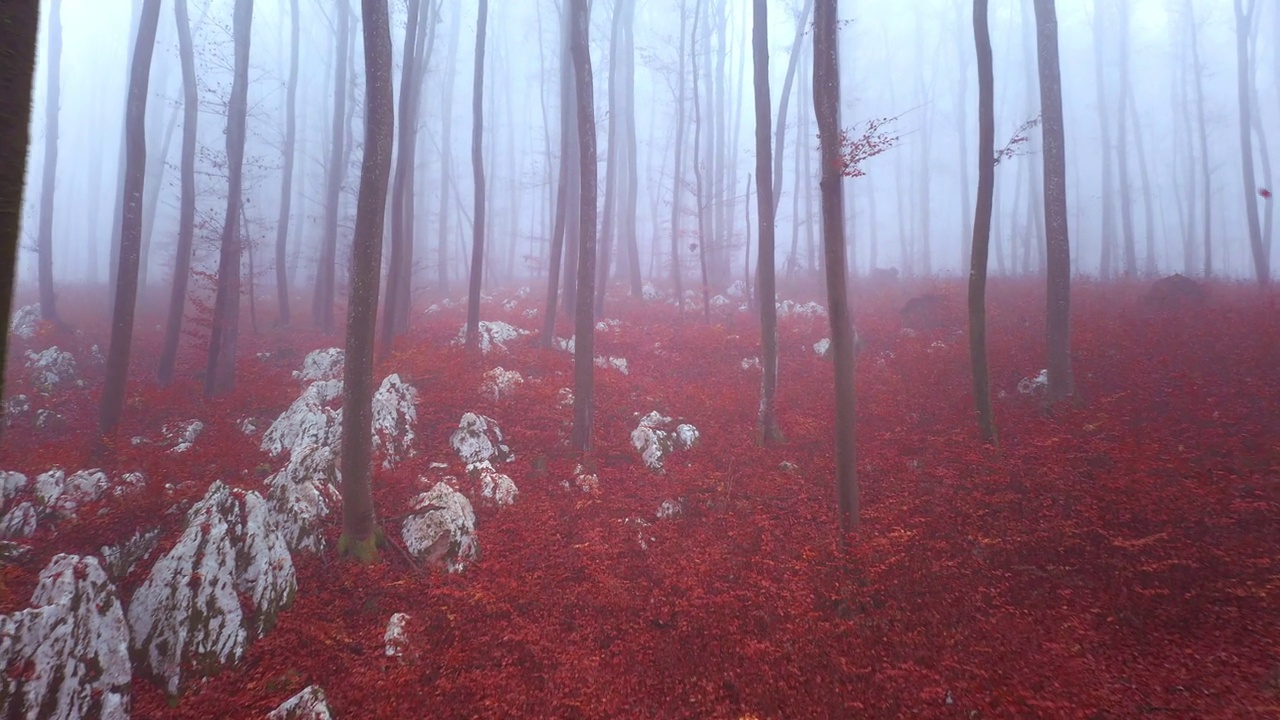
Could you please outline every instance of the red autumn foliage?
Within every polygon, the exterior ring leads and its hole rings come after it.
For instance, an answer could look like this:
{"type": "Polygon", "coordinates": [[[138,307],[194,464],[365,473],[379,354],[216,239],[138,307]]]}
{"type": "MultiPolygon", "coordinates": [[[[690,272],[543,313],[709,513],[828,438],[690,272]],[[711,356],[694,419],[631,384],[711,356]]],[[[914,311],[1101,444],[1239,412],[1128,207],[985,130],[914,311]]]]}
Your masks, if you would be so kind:
{"type": "MultiPolygon", "coordinates": [[[[1268,717],[1280,712],[1280,401],[1280,334],[1272,299],[1231,285],[1212,285],[1211,301],[1174,316],[1145,307],[1141,287],[1078,284],[1072,296],[1076,383],[1088,403],[1046,416],[1038,402],[1014,389],[1043,366],[1043,293],[1040,283],[996,280],[989,290],[990,357],[1002,446],[995,451],[975,442],[963,327],[945,326],[904,336],[898,311],[908,297],[927,292],[960,309],[963,288],[942,282],[859,299],[859,453],[864,519],[847,553],[836,550],[829,366],[810,347],[825,334],[825,319],[786,318],[780,328],[779,420],[788,441],[765,449],[752,444],[759,377],[740,362],[757,354],[757,329],[749,315],[731,316],[721,325],[677,324],[675,310],[622,306],[623,330],[598,334],[599,353],[628,358],[631,375],[598,370],[596,442],[601,485],[598,495],[562,489],[578,458],[564,448],[570,417],[554,397],[571,383],[571,356],[517,340],[512,355],[477,364],[448,343],[462,323],[461,310],[427,316],[378,372],[398,371],[420,389],[418,456],[402,469],[374,472],[374,493],[380,517],[401,516],[431,460],[461,470],[447,440],[464,410],[482,411],[500,422],[518,458],[505,469],[521,487],[517,505],[500,510],[477,504],[481,559],[462,575],[416,569],[394,550],[368,568],[300,555],[298,599],[242,662],[193,687],[174,707],[145,680],[133,684],[138,718],[258,718],[309,683],[323,686],[338,717],[986,718],[997,717],[1268,717]],[[702,430],[701,445],[672,457],[662,477],[644,471],[627,441],[636,413],[653,409],[686,418],[702,430]],[[476,393],[483,371],[499,363],[530,378],[512,397],[494,402],[476,393]],[[409,612],[407,652],[384,658],[381,638],[390,614],[409,612]],[[684,516],[655,522],[659,502],[683,496],[684,516]],[[650,518],[648,550],[641,550],[626,517],[650,518]]],[[[160,391],[149,382],[160,333],[141,332],[118,469],[146,471],[152,491],[127,503],[111,500],[37,536],[32,559],[4,569],[6,612],[24,606],[39,568],[57,551],[91,552],[142,527],[161,526],[165,550],[181,527],[183,509],[217,478],[251,489],[276,465],[234,426],[238,417],[274,418],[298,393],[290,374],[306,352],[336,339],[298,330],[245,338],[238,389],[231,397],[206,402],[198,391],[199,347],[185,348],[178,384],[160,391]],[[207,425],[191,452],[174,456],[126,438],[154,434],[163,422],[196,417],[207,425]]],[[[73,470],[86,463],[100,372],[88,372],[88,387],[53,399],[68,421],[62,437],[11,432],[0,452],[0,466],[34,474],[56,463],[73,470]]],[[[524,325],[532,322],[495,305],[489,316],[524,325]]],[[[143,578],[145,566],[123,582],[126,599],[143,578]]]]}

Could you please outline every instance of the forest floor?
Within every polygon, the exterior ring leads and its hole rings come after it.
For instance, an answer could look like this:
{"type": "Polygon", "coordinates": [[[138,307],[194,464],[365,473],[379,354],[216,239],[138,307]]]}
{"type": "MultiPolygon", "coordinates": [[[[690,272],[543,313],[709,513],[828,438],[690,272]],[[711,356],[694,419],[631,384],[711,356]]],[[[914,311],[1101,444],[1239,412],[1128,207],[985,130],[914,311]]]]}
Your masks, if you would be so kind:
{"type": "MultiPolygon", "coordinates": [[[[1001,444],[991,449],[976,440],[960,283],[940,280],[931,287],[946,299],[945,328],[913,334],[901,332],[899,310],[913,292],[899,287],[858,303],[858,454],[863,519],[846,549],[838,548],[833,484],[832,369],[811,347],[828,333],[826,317],[782,319],[778,406],[785,443],[765,448],[754,444],[760,373],[742,362],[758,355],[758,323],[746,312],[702,314],[620,301],[612,307],[621,327],[596,334],[597,354],[627,358],[629,373],[597,369],[595,431],[599,492],[563,488],[579,459],[566,446],[571,411],[557,403],[557,390],[572,386],[572,355],[538,348],[535,335],[512,342],[511,353],[472,360],[450,343],[463,322],[463,307],[415,316],[413,331],[375,374],[399,373],[419,390],[417,456],[395,470],[374,472],[375,505],[392,539],[434,461],[461,467],[448,439],[464,411],[496,418],[517,457],[503,469],[520,488],[513,507],[476,506],[480,558],[459,574],[419,568],[391,548],[370,567],[309,554],[295,554],[299,591],[273,631],[253,643],[244,660],[193,686],[174,704],[146,679],[134,679],[135,718],[259,718],[310,683],[320,684],[338,718],[476,717],[585,718],[985,718],[1280,717],[1280,318],[1275,301],[1249,286],[1211,285],[1206,306],[1178,313],[1149,310],[1140,301],[1144,286],[1075,285],[1072,298],[1074,367],[1081,403],[1050,413],[1016,386],[1044,367],[1043,290],[1034,282],[996,281],[989,292],[992,384],[1001,444]],[[698,426],[700,444],[671,456],[664,475],[646,470],[628,441],[638,415],[654,410],[698,426]],[[500,364],[527,380],[511,397],[495,401],[476,392],[484,372],[500,364]],[[408,612],[409,649],[401,658],[384,657],[382,635],[393,612],[408,612]],[[668,499],[682,500],[682,515],[658,521],[655,510],[668,499]]],[[[162,552],[181,531],[182,513],[165,512],[175,502],[196,500],[214,479],[255,490],[276,466],[235,423],[248,415],[269,424],[302,389],[290,375],[308,351],[342,342],[308,330],[242,329],[237,390],[224,400],[201,399],[202,338],[186,338],[177,384],[161,391],[152,380],[160,340],[159,313],[146,312],[140,323],[122,437],[154,436],[163,422],[200,418],[207,428],[185,455],[121,442],[113,470],[142,470],[156,491],[131,502],[103,500],[102,511],[37,534],[31,558],[3,568],[0,612],[25,608],[39,570],[55,552],[93,553],[143,527],[162,527],[162,552]]],[[[60,434],[10,432],[0,450],[0,467],[35,475],[53,466],[88,467],[102,369],[84,370],[85,386],[47,399],[67,420],[60,434]]],[[[10,393],[25,392],[21,351],[38,343],[105,347],[108,330],[95,304],[67,292],[64,304],[83,336],[16,341],[10,393]]],[[[539,291],[507,307],[492,301],[485,316],[536,330],[539,291]]],[[[126,599],[146,576],[143,565],[120,588],[126,599]]]]}

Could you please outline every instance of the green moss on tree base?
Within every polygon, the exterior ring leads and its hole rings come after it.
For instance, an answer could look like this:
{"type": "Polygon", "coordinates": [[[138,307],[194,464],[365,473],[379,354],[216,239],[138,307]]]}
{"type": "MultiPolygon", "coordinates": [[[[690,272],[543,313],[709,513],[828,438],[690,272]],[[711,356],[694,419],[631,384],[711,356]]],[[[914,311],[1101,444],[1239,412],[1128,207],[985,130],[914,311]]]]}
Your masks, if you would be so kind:
{"type": "Polygon", "coordinates": [[[375,526],[373,533],[367,539],[360,541],[353,540],[345,532],[340,536],[338,544],[338,555],[342,558],[351,558],[362,564],[370,564],[377,561],[379,556],[378,549],[385,546],[386,542],[385,535],[379,526],[375,526]]]}

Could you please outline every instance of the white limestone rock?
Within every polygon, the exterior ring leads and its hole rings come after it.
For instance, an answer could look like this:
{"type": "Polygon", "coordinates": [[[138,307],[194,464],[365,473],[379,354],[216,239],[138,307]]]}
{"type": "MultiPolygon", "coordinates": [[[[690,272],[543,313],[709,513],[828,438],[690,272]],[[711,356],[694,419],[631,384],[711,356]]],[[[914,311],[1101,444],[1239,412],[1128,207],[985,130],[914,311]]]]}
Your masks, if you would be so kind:
{"type": "Polygon", "coordinates": [[[509,371],[499,366],[486,372],[479,389],[481,395],[495,401],[508,397],[513,394],[518,387],[524,383],[524,378],[519,372],[514,370],[509,371]]]}
{"type": "Polygon", "coordinates": [[[813,344],[813,352],[820,358],[827,358],[831,351],[831,340],[828,338],[823,338],[813,344]]]}
{"type": "Polygon", "coordinates": [[[0,666],[8,670],[0,674],[0,716],[65,720],[92,718],[123,720],[129,717],[131,668],[128,652],[129,635],[120,598],[95,557],[59,554],[42,570],[31,601],[32,607],[0,618],[0,666]]]}
{"type": "Polygon", "coordinates": [[[737,300],[744,299],[746,296],[746,286],[744,280],[735,280],[726,290],[726,295],[730,298],[737,300]]]}
{"type": "Polygon", "coordinates": [[[9,333],[24,340],[29,340],[35,336],[41,317],[39,305],[33,304],[20,308],[14,312],[10,321],[9,333]]]}
{"type": "Polygon", "coordinates": [[[329,446],[305,445],[294,449],[286,466],[266,479],[268,501],[273,525],[279,532],[290,549],[323,552],[326,545],[320,522],[340,506],[340,475],[335,451],[329,446]]]}
{"type": "Polygon", "coordinates": [[[24,474],[12,471],[0,471],[0,513],[6,509],[9,500],[17,495],[17,493],[27,486],[28,480],[24,474]]]}
{"type": "Polygon", "coordinates": [[[713,309],[718,310],[725,310],[731,305],[731,301],[723,295],[717,294],[711,298],[710,304],[713,309]]]}
{"type": "Polygon", "coordinates": [[[650,534],[651,523],[639,517],[629,517],[624,522],[624,527],[635,533],[635,538],[638,546],[643,550],[647,550],[650,542],[655,542],[657,538],[650,534]]]}
{"type": "Polygon", "coordinates": [[[459,572],[477,556],[478,544],[475,534],[475,516],[471,504],[466,497],[444,482],[439,482],[428,491],[417,496],[412,502],[414,512],[403,523],[401,533],[406,549],[415,556],[433,563],[443,562],[448,572],[459,572]]]}
{"type": "Polygon", "coordinates": [[[274,457],[287,450],[306,445],[337,446],[340,440],[341,426],[341,408],[335,406],[342,393],[342,380],[323,380],[314,382],[276,419],[263,435],[260,447],[274,457]]]}
{"type": "Polygon", "coordinates": [[[575,489],[587,493],[597,493],[599,490],[599,479],[596,473],[588,472],[583,465],[577,464],[575,468],[572,478],[561,481],[561,485],[566,489],[575,489]]]}
{"type": "Polygon", "coordinates": [[[115,545],[103,546],[100,550],[103,560],[104,568],[111,579],[116,582],[121,581],[131,573],[138,563],[148,558],[159,544],[159,529],[154,528],[145,532],[137,530],[129,540],[115,545]]]}
{"type": "Polygon", "coordinates": [[[385,377],[372,399],[372,417],[373,449],[383,453],[382,468],[392,468],[415,453],[413,442],[415,437],[417,390],[401,380],[398,374],[394,373],[385,377]]]}
{"type": "Polygon", "coordinates": [[[757,357],[752,357],[750,358],[745,358],[742,360],[740,365],[742,370],[746,371],[751,370],[762,370],[761,360],[757,357]]]}
{"type": "Polygon", "coordinates": [[[197,419],[185,421],[168,423],[162,427],[161,433],[166,443],[172,443],[169,452],[174,453],[182,453],[190,450],[197,438],[204,429],[204,423],[197,419]]]}
{"type": "Polygon", "coordinates": [[[401,657],[408,648],[409,643],[406,628],[410,615],[400,612],[391,616],[384,634],[384,653],[386,657],[401,657]]]}
{"type": "Polygon", "coordinates": [[[557,391],[557,406],[563,409],[572,407],[574,403],[574,396],[572,388],[562,388],[557,391]]]}
{"type": "Polygon", "coordinates": [[[684,510],[684,501],[681,497],[680,499],[668,499],[663,501],[658,508],[656,512],[656,517],[660,520],[677,518],[683,514],[684,510]]]}
{"type": "Polygon", "coordinates": [[[575,352],[575,336],[572,336],[567,339],[556,337],[553,338],[552,345],[555,349],[571,354],[575,352]]]}
{"type": "Polygon", "coordinates": [[[642,298],[646,301],[653,301],[662,299],[663,295],[651,282],[645,282],[642,287],[642,298]]]}
{"type": "MultiPolygon", "coordinates": [[[[493,351],[509,352],[506,343],[531,333],[522,329],[500,321],[480,321],[478,325],[478,347],[482,354],[486,355],[493,351]]],[[[464,345],[466,341],[466,326],[464,325],[454,340],[453,345],[464,345]]]]}
{"type": "Polygon", "coordinates": [[[33,383],[42,393],[48,393],[70,385],[81,387],[85,384],[78,376],[75,358],[70,352],[62,351],[55,345],[38,353],[30,351],[26,353],[26,365],[33,383]]]}
{"type": "Polygon", "coordinates": [[[488,462],[492,465],[514,459],[514,455],[503,441],[503,436],[496,422],[492,418],[468,412],[462,416],[458,427],[451,436],[450,443],[470,471],[481,463],[488,462]]]}
{"type": "Polygon", "coordinates": [[[35,495],[37,502],[60,518],[65,519],[74,517],[80,507],[103,497],[111,485],[110,481],[106,473],[99,469],[80,470],[68,476],[61,468],[55,468],[38,476],[35,482],[35,495]]]}
{"type": "Polygon", "coordinates": [[[343,376],[345,354],[343,349],[334,347],[325,349],[318,349],[311,352],[305,357],[301,371],[293,371],[293,378],[307,382],[312,382],[324,380],[341,380],[343,376]]]}
{"type": "Polygon", "coordinates": [[[600,356],[596,356],[592,362],[596,367],[604,369],[614,369],[625,375],[629,375],[628,364],[626,358],[600,356]]]}
{"type": "Polygon", "coordinates": [[[513,480],[507,475],[496,471],[489,462],[486,461],[473,466],[473,470],[478,474],[481,490],[481,495],[484,499],[501,507],[514,504],[518,495],[518,489],[513,480]]]}
{"type": "Polygon", "coordinates": [[[685,423],[671,427],[672,419],[654,411],[641,417],[636,428],[631,434],[631,444],[640,454],[642,460],[647,467],[656,472],[663,472],[665,458],[672,452],[678,450],[687,450],[696,444],[699,438],[699,432],[695,426],[685,423]]]}
{"type": "Polygon", "coordinates": [[[607,332],[620,330],[622,325],[621,321],[615,318],[612,318],[600,321],[595,324],[595,330],[598,332],[607,332]]]}
{"type": "Polygon", "coordinates": [[[677,425],[674,431],[675,445],[677,449],[686,450],[694,446],[700,438],[700,434],[696,427],[690,424],[685,423],[677,425]]]}
{"type": "Polygon", "coordinates": [[[18,394],[8,399],[5,404],[5,420],[6,426],[11,426],[17,421],[24,418],[31,413],[32,407],[30,398],[24,394],[18,394]]]}
{"type": "Polygon", "coordinates": [[[234,490],[216,481],[201,500],[190,509],[186,528],[174,547],[154,565],[148,577],[135,593],[128,610],[132,646],[146,671],[158,680],[171,696],[179,693],[186,670],[207,675],[223,665],[240,660],[251,640],[261,636],[273,626],[280,611],[291,602],[297,586],[294,567],[284,538],[271,524],[267,502],[257,493],[234,490]],[[240,597],[246,598],[248,606],[242,606],[240,597]]]}
{"type": "Polygon", "coordinates": [[[801,303],[797,303],[790,300],[783,300],[777,303],[777,315],[779,319],[793,316],[807,318],[822,318],[826,317],[826,309],[822,306],[815,302],[801,303]]]}
{"type": "Polygon", "coordinates": [[[38,429],[47,430],[60,430],[66,426],[66,420],[64,416],[58,413],[44,408],[37,410],[35,424],[38,429]]]}
{"type": "Polygon", "coordinates": [[[0,521],[0,539],[8,540],[18,538],[27,538],[34,534],[38,524],[39,512],[33,502],[25,501],[8,510],[0,521]]]}
{"type": "Polygon", "coordinates": [[[1027,395],[1034,395],[1041,394],[1047,389],[1048,381],[1047,370],[1041,370],[1039,374],[1034,378],[1024,378],[1019,381],[1017,385],[1017,390],[1020,394],[1027,395]]]}
{"type": "Polygon", "coordinates": [[[267,720],[332,720],[332,713],[328,705],[325,693],[319,685],[311,685],[287,700],[267,715],[267,720]]]}

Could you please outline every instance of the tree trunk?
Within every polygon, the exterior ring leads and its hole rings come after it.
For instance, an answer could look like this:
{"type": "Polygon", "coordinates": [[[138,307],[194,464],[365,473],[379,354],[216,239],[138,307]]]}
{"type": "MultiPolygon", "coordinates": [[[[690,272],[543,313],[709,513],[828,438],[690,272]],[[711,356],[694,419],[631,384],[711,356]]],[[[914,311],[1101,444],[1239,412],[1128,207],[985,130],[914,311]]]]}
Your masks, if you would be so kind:
{"type": "Polygon", "coordinates": [[[1157,270],[1155,243],[1154,205],[1152,195],[1152,186],[1143,136],[1144,132],[1139,123],[1136,101],[1131,87],[1130,92],[1126,99],[1126,104],[1122,111],[1127,111],[1132,117],[1135,144],[1143,193],[1144,229],[1145,239],[1143,273],[1148,278],[1156,276],[1157,270]]]}
{"type": "Polygon", "coordinates": [[[550,255],[548,269],[548,280],[542,340],[543,347],[550,348],[554,339],[557,305],[566,237],[568,194],[572,192],[570,170],[570,146],[574,139],[571,133],[572,125],[570,116],[573,111],[573,94],[571,86],[574,71],[569,56],[569,42],[570,28],[566,6],[565,14],[561,19],[561,47],[559,76],[560,94],[560,133],[559,142],[560,154],[550,255]]]}
{"type": "Polygon", "coordinates": [[[342,184],[346,173],[344,132],[347,109],[347,84],[346,63],[349,50],[350,9],[348,0],[339,0],[336,7],[337,35],[333,59],[334,66],[334,99],[325,196],[325,211],[322,244],[319,255],[312,310],[314,325],[321,330],[329,333],[334,327],[334,306],[335,301],[338,223],[342,184]]]}
{"type": "MultiPolygon", "coordinates": [[[[1095,7],[1094,22],[1095,80],[1101,142],[1102,168],[1101,190],[1100,275],[1102,280],[1111,280],[1114,270],[1115,220],[1111,130],[1106,111],[1108,104],[1105,89],[1105,80],[1108,68],[1105,60],[1103,34],[1106,24],[1103,15],[1095,7]]],[[[1040,8],[1036,5],[1037,14],[1040,8]]]]}
{"type": "Polygon", "coordinates": [[[581,171],[580,234],[581,246],[578,255],[578,288],[583,300],[577,303],[575,321],[574,390],[572,445],[585,453],[592,448],[594,369],[594,316],[591,302],[595,272],[597,185],[597,154],[591,61],[589,51],[590,12],[588,0],[569,0],[571,23],[570,50],[574,67],[581,171]]]}
{"type": "Polygon", "coordinates": [[[447,188],[451,184],[452,132],[452,115],[454,88],[454,80],[456,76],[457,54],[460,36],[460,7],[454,6],[451,13],[448,58],[444,72],[444,86],[442,111],[441,168],[439,218],[439,231],[437,259],[437,280],[439,292],[443,294],[449,291],[448,243],[450,238],[449,227],[449,205],[447,188]]]}
{"type": "Polygon", "coordinates": [[[339,541],[339,554],[371,563],[383,538],[376,519],[371,489],[373,366],[381,250],[394,133],[391,36],[386,0],[362,0],[365,78],[365,137],[352,252],[343,380],[343,411],[341,449],[342,534],[339,541]]]}
{"type": "Polygon", "coordinates": [[[1130,278],[1137,276],[1136,245],[1129,169],[1127,112],[1125,112],[1125,100],[1130,92],[1131,78],[1129,56],[1129,19],[1130,11],[1126,3],[1116,3],[1119,10],[1119,70],[1120,86],[1117,97],[1111,105],[1116,109],[1117,123],[1117,146],[1119,181],[1119,197],[1123,238],[1124,262],[1123,276],[1130,278]]]}
{"type": "Polygon", "coordinates": [[[968,288],[969,342],[974,396],[980,435],[984,442],[996,444],[997,436],[990,395],[985,298],[994,188],[994,94],[993,61],[988,21],[988,0],[973,0],[973,26],[977,65],[978,89],[978,175],[977,202],[974,219],[968,288]]]}
{"type": "Polygon", "coordinates": [[[107,449],[117,430],[123,412],[135,311],[142,225],[142,201],[146,164],[145,120],[149,78],[161,4],[161,0],[145,0],[132,57],[126,116],[126,137],[127,143],[123,224],[121,231],[120,266],[118,270],[111,335],[99,412],[100,452],[107,449]]]}
{"type": "Polygon", "coordinates": [[[488,0],[479,0],[473,85],[471,161],[473,169],[474,193],[473,237],[470,274],[466,336],[466,348],[474,351],[478,346],[478,326],[480,317],[481,285],[483,278],[485,239],[485,181],[483,155],[483,87],[485,42],[488,0]]]}
{"type": "Polygon", "coordinates": [[[607,131],[608,143],[606,151],[606,171],[604,191],[604,203],[599,242],[599,259],[595,281],[594,314],[604,316],[604,302],[610,275],[614,237],[615,214],[617,206],[619,164],[626,161],[621,155],[618,118],[620,101],[618,97],[619,51],[622,22],[621,6],[615,5],[611,24],[610,57],[607,102],[608,127],[607,131]]]}
{"type": "Polygon", "coordinates": [[[287,270],[287,245],[290,217],[296,136],[296,104],[299,64],[300,13],[298,0],[290,0],[291,20],[290,71],[287,89],[285,117],[286,124],[283,154],[283,165],[281,185],[280,208],[277,225],[277,234],[275,250],[275,271],[277,291],[278,315],[277,324],[282,327],[290,325],[289,288],[287,270]]]}
{"type": "Polygon", "coordinates": [[[672,186],[673,196],[672,204],[671,269],[673,286],[678,309],[682,317],[684,306],[681,276],[680,233],[682,186],[683,152],[685,124],[685,32],[687,20],[686,1],[680,0],[680,35],[678,45],[678,77],[676,95],[677,107],[675,141],[675,161],[672,186]]]}
{"type": "Polygon", "coordinates": [[[396,160],[391,195],[390,261],[387,268],[387,283],[383,305],[380,352],[384,359],[390,356],[400,319],[399,297],[402,290],[401,284],[409,279],[403,273],[412,239],[406,232],[406,207],[412,199],[406,197],[408,175],[416,158],[414,139],[416,132],[416,119],[413,109],[418,97],[414,86],[421,0],[408,0],[408,13],[403,48],[399,102],[399,139],[396,149],[396,160]]]}
{"type": "Polygon", "coordinates": [[[838,52],[838,0],[819,0],[816,7],[814,27],[813,97],[821,154],[820,188],[829,318],[834,354],[835,382],[835,415],[836,487],[842,546],[845,533],[859,523],[860,506],[856,467],[855,421],[856,414],[854,337],[846,285],[846,246],[844,232],[841,153],[839,120],[840,92],[838,52]]]}
{"type": "Polygon", "coordinates": [[[170,153],[171,142],[178,123],[179,111],[175,108],[169,112],[169,120],[159,147],[159,152],[154,154],[150,161],[147,173],[148,177],[146,184],[147,189],[144,195],[144,212],[142,241],[140,253],[139,280],[140,291],[145,293],[148,283],[152,241],[159,207],[159,201],[167,168],[167,159],[170,153]]]}
{"type": "Polygon", "coordinates": [[[228,116],[226,138],[227,167],[228,173],[227,206],[222,232],[216,297],[204,386],[205,397],[229,393],[234,387],[239,318],[241,245],[239,231],[242,194],[242,179],[247,111],[248,72],[253,0],[235,0],[233,28],[235,50],[233,83],[227,109],[228,116]]]}
{"type": "Polygon", "coordinates": [[[47,54],[46,121],[38,232],[37,236],[39,301],[42,319],[61,324],[56,308],[53,274],[53,239],[54,197],[56,186],[56,172],[58,148],[60,95],[60,72],[62,45],[61,10],[61,0],[52,0],[49,21],[48,50],[47,54]]]}
{"type": "Polygon", "coordinates": [[[637,233],[638,173],[638,149],[637,145],[635,100],[634,23],[635,0],[619,0],[615,12],[623,13],[622,43],[619,54],[623,62],[622,96],[626,157],[627,178],[619,236],[626,244],[627,271],[631,296],[639,298],[643,294],[637,233]]]}
{"type": "MultiPolygon", "coordinates": [[[[763,374],[758,422],[758,443],[765,444],[781,442],[782,436],[777,422],[775,404],[778,369],[775,264],[774,218],[776,206],[773,196],[774,181],[772,175],[770,144],[771,105],[769,88],[768,27],[766,0],[753,0],[753,53],[756,135],[756,166],[758,197],[759,248],[757,269],[761,324],[761,343],[763,374]]],[[[834,186],[834,192],[840,192],[838,181],[834,186]]],[[[839,267],[843,279],[843,262],[839,267]]],[[[824,208],[827,203],[824,187],[824,208]]]]}
{"type": "Polygon", "coordinates": [[[183,131],[180,173],[179,223],[173,276],[165,335],[157,374],[159,383],[164,386],[171,384],[175,375],[176,358],[185,308],[191,261],[196,207],[195,164],[199,108],[192,41],[187,0],[175,0],[174,5],[183,82],[183,131]]]}
{"type": "MultiPolygon", "coordinates": [[[[968,92],[969,64],[968,44],[962,31],[956,39],[958,78],[955,113],[957,132],[958,167],[960,175],[961,245],[960,272],[962,276],[969,276],[972,251],[972,232],[974,228],[972,191],[969,171],[971,159],[968,143],[968,118],[967,113],[969,98],[968,92]]],[[[962,16],[964,3],[956,5],[962,16]]],[[[987,235],[989,241],[990,223],[988,219],[987,235]]],[[[956,23],[963,28],[963,22],[956,23]]]]}
{"type": "Polygon", "coordinates": [[[787,69],[780,96],[778,115],[779,121],[775,131],[773,164],[772,171],[773,178],[772,193],[773,212],[775,220],[780,200],[783,177],[783,158],[785,154],[786,122],[787,112],[792,88],[802,50],[805,35],[809,28],[808,20],[814,6],[814,0],[805,0],[804,6],[796,20],[796,27],[787,69]]]}
{"type": "Polygon", "coordinates": [[[1252,136],[1252,90],[1249,80],[1253,59],[1249,55],[1248,38],[1256,13],[1255,0],[1249,0],[1247,10],[1240,0],[1234,0],[1237,42],[1237,83],[1239,110],[1239,128],[1246,217],[1256,281],[1260,287],[1266,287],[1270,281],[1269,260],[1266,246],[1264,245],[1257,201],[1252,136]]]}
{"type": "Polygon", "coordinates": [[[694,146],[693,150],[698,233],[695,243],[698,253],[702,287],[704,322],[710,325],[710,305],[706,246],[712,237],[707,209],[708,204],[704,179],[701,146],[702,124],[699,84],[700,71],[697,46],[698,26],[702,11],[702,0],[697,0],[695,7],[694,24],[691,36],[691,54],[693,89],[694,113],[694,146]]]}
{"type": "Polygon", "coordinates": [[[1195,77],[1194,78],[1196,98],[1196,118],[1199,140],[1201,182],[1203,186],[1202,205],[1203,239],[1203,274],[1205,278],[1211,277],[1213,269],[1212,254],[1212,185],[1205,114],[1205,101],[1203,85],[1203,68],[1200,57],[1198,38],[1198,24],[1193,15],[1191,0],[1186,0],[1185,9],[1190,25],[1190,38],[1195,77]]]}
{"type": "Polygon", "coordinates": [[[1054,0],[1035,0],[1044,161],[1044,191],[1046,227],[1047,283],[1047,400],[1050,405],[1074,396],[1070,346],[1069,310],[1071,270],[1066,195],[1066,162],[1058,42],[1058,27],[1054,0]]]}

